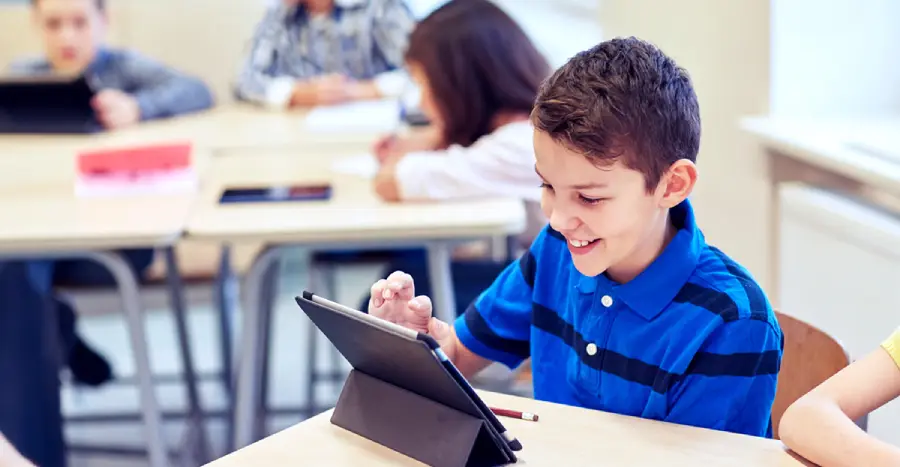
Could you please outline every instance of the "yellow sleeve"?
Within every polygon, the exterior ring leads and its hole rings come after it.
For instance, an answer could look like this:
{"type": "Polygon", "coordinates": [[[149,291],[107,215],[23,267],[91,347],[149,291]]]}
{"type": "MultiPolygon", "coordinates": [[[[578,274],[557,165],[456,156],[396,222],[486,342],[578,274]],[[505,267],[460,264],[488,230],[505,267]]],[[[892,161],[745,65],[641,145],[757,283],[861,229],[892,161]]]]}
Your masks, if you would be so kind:
{"type": "Polygon", "coordinates": [[[897,364],[900,368],[900,328],[882,344],[882,346],[889,354],[897,364]]]}

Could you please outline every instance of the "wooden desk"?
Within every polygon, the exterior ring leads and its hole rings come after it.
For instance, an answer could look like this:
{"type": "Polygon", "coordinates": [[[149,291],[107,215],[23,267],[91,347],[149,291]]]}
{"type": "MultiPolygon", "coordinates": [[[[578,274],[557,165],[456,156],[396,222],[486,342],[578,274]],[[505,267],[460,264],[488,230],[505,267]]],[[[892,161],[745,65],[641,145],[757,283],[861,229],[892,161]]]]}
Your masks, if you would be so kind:
{"type": "MultiPolygon", "coordinates": [[[[518,456],[522,465],[545,466],[613,465],[618,466],[757,466],[771,467],[808,465],[789,454],[780,442],[776,441],[635,418],[553,404],[493,393],[481,392],[482,396],[489,405],[536,413],[541,417],[539,423],[501,418],[504,425],[522,442],[524,449],[518,456]]],[[[208,467],[233,467],[254,465],[291,466],[417,466],[421,464],[398,453],[331,424],[329,411],[212,462],[208,467]]]]}
{"type": "MultiPolygon", "coordinates": [[[[308,110],[277,112],[246,105],[236,104],[217,108],[204,112],[168,119],[147,122],[125,129],[89,135],[0,135],[0,156],[13,155],[20,150],[37,147],[46,150],[75,152],[86,149],[140,145],[177,141],[190,141],[200,147],[217,150],[241,149],[305,147],[321,145],[335,145],[360,151],[367,151],[377,137],[387,132],[377,128],[351,128],[346,131],[309,131],[305,120],[308,110]]],[[[392,128],[387,122],[383,128],[392,128]]]]}
{"type": "Polygon", "coordinates": [[[260,330],[269,328],[268,297],[263,283],[267,272],[290,245],[302,245],[321,250],[348,250],[370,248],[426,247],[436,313],[444,319],[451,319],[455,309],[450,271],[450,256],[453,244],[461,241],[517,234],[526,226],[522,201],[506,199],[439,203],[384,203],[373,195],[370,181],[361,177],[332,172],[332,163],[338,156],[308,152],[302,155],[280,154],[264,154],[256,151],[251,158],[235,153],[218,156],[212,160],[200,204],[188,224],[188,236],[197,240],[227,242],[244,240],[264,243],[270,246],[254,262],[245,278],[243,292],[246,302],[244,307],[235,428],[238,447],[246,445],[260,436],[254,428],[260,395],[262,372],[260,364],[266,344],[260,330]],[[219,205],[218,200],[224,186],[269,185],[324,182],[332,184],[333,198],[328,201],[236,205],[219,205]]]}
{"type": "MultiPolygon", "coordinates": [[[[184,231],[196,194],[110,198],[76,198],[74,194],[75,155],[36,151],[25,151],[18,157],[0,159],[0,257],[49,258],[53,259],[75,257],[95,260],[108,269],[114,278],[121,294],[124,313],[134,356],[144,424],[151,465],[158,467],[168,465],[159,406],[156,398],[143,321],[144,317],[137,278],[129,265],[116,250],[136,247],[165,249],[170,268],[175,268],[172,246],[184,231]]],[[[193,365],[186,339],[187,331],[184,316],[183,294],[178,290],[177,269],[170,269],[173,298],[185,371],[188,376],[188,386],[196,391],[193,365]]],[[[197,428],[202,422],[198,396],[194,391],[189,396],[192,421],[197,428]]]]}

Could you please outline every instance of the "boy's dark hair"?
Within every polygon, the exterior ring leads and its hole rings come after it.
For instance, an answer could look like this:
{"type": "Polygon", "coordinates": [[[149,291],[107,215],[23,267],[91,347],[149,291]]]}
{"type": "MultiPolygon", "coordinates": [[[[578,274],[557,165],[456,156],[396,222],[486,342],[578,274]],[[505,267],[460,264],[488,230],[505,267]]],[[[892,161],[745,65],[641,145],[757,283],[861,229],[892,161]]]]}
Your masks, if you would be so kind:
{"type": "Polygon", "coordinates": [[[541,88],[532,113],[532,122],[536,129],[547,133],[555,141],[585,156],[597,165],[609,165],[621,157],[623,164],[644,174],[648,192],[655,189],[666,170],[676,161],[682,159],[696,161],[700,143],[701,125],[698,101],[688,74],[653,44],[632,37],[609,40],[576,55],[550,77],[541,88]]]}
{"type": "Polygon", "coordinates": [[[489,0],[452,0],[433,12],[419,23],[411,34],[405,60],[420,65],[428,79],[439,111],[444,121],[444,144],[470,145],[483,136],[490,133],[492,120],[499,111],[517,111],[527,113],[531,111],[540,86],[551,70],[546,60],[517,23],[501,9],[489,0]]]}
{"type": "MultiPolygon", "coordinates": [[[[106,4],[105,0],[94,0],[95,3],[97,7],[100,11],[105,11],[106,4]]],[[[33,6],[37,6],[40,0],[31,0],[31,2],[33,6]]]]}

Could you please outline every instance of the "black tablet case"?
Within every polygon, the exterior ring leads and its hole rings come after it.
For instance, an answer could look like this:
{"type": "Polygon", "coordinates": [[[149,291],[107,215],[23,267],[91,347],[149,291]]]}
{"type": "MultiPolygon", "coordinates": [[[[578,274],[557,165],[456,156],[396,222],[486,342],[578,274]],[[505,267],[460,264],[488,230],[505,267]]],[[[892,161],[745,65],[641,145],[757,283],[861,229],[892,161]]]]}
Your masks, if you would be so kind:
{"type": "Polygon", "coordinates": [[[96,118],[91,103],[94,93],[84,76],[75,79],[53,78],[7,78],[0,80],[0,133],[47,134],[81,134],[101,131],[102,127],[96,118]]]}
{"type": "Polygon", "coordinates": [[[425,343],[397,336],[369,324],[333,311],[302,297],[297,297],[297,303],[354,368],[343,388],[331,419],[332,423],[427,464],[442,467],[474,467],[502,465],[515,462],[515,457],[505,446],[503,438],[485,419],[476,405],[436,358],[425,343]]]}

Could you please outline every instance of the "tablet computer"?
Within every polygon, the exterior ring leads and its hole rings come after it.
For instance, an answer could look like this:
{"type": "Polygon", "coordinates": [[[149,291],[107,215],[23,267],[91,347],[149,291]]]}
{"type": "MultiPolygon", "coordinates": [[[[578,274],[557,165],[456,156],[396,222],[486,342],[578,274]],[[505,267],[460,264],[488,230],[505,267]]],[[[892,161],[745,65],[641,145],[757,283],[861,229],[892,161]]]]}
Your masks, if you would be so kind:
{"type": "Polygon", "coordinates": [[[95,93],[84,76],[79,78],[49,76],[45,77],[8,77],[0,79],[0,133],[47,134],[74,134],[93,133],[103,130],[102,126],[96,118],[91,103],[95,93]]]}
{"type": "Polygon", "coordinates": [[[514,452],[522,448],[521,443],[509,433],[468,382],[442,351],[436,341],[429,335],[417,332],[328,300],[308,292],[295,299],[301,308],[356,370],[464,413],[483,420],[500,447],[513,463],[517,460],[514,452]]]}

